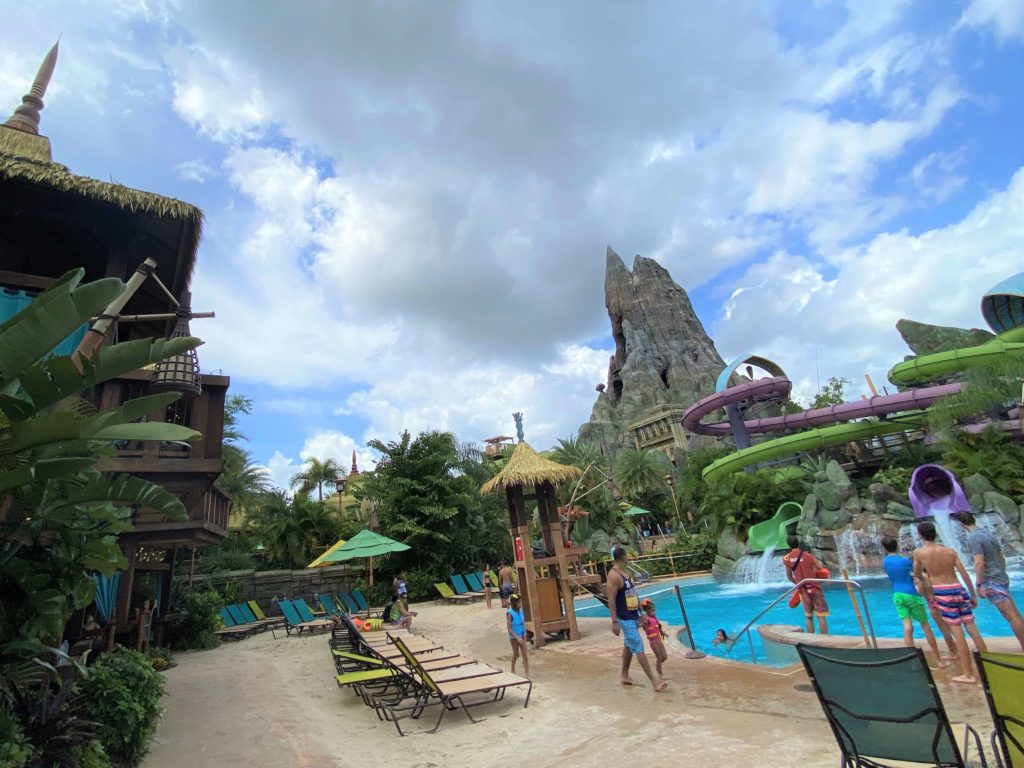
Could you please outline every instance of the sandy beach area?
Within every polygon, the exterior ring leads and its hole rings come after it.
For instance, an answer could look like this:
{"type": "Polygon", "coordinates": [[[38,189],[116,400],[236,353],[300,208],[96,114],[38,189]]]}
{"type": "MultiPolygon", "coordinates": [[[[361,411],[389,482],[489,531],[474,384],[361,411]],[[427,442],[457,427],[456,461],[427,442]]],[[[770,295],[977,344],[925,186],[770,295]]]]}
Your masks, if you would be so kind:
{"type": "MultiPolygon", "coordinates": [[[[178,666],[166,672],[165,714],[144,765],[148,768],[197,768],[201,766],[324,767],[353,768],[389,764],[411,768],[450,767],[623,765],[654,758],[660,763],[705,766],[756,766],[780,760],[810,768],[835,766],[839,754],[814,693],[799,689],[808,683],[802,669],[769,670],[716,659],[687,660],[674,642],[665,668],[670,690],[656,695],[635,663],[636,688],[622,687],[617,680],[621,641],[611,634],[607,620],[583,618],[579,642],[553,642],[531,653],[531,670],[535,685],[529,708],[523,709],[523,693],[512,691],[503,702],[474,710],[484,721],[473,725],[462,712],[448,712],[438,734],[400,737],[393,724],[381,722],[352,692],[337,688],[326,636],[273,637],[269,632],[209,651],[176,654],[178,666]]],[[[442,606],[420,603],[414,631],[485,662],[508,670],[511,653],[498,600],[489,611],[483,604],[442,606]]],[[[946,670],[935,673],[950,718],[974,724],[986,738],[992,726],[980,687],[951,684],[946,670]]]]}

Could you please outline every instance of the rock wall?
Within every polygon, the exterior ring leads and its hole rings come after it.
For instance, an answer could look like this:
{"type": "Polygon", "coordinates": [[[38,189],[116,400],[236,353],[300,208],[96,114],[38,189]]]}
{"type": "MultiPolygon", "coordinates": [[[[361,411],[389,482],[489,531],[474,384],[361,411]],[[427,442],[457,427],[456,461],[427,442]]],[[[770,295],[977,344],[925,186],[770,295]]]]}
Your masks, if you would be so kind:
{"type": "MultiPolygon", "coordinates": [[[[796,532],[812,544],[812,551],[836,576],[844,566],[851,575],[881,574],[881,538],[887,535],[898,539],[903,549],[911,548],[917,542],[913,525],[917,520],[906,496],[883,484],[871,484],[866,493],[860,495],[842,467],[836,461],[831,461],[814,476],[811,491],[804,499],[802,512],[796,532]]],[[[1022,509],[1010,498],[1000,493],[981,474],[964,478],[963,487],[980,526],[993,530],[1001,540],[1008,560],[1024,558],[1024,527],[1022,523],[1022,509]]],[[[713,571],[717,579],[727,581],[732,578],[736,563],[749,552],[746,543],[738,539],[734,531],[727,531],[721,536],[713,571]]]]}
{"type": "Polygon", "coordinates": [[[193,589],[203,589],[206,585],[224,594],[230,591],[240,600],[256,599],[265,612],[273,599],[280,597],[305,597],[308,601],[316,594],[336,595],[341,591],[354,588],[363,571],[356,567],[343,565],[295,571],[280,570],[274,571],[245,570],[195,575],[193,581],[193,589]]]}
{"type": "Polygon", "coordinates": [[[594,404],[590,421],[579,429],[580,438],[602,445],[607,455],[613,455],[627,440],[626,425],[643,418],[655,406],[668,404],[687,406],[713,391],[716,379],[725,365],[695,313],[686,292],[674,281],[666,269],[653,259],[637,256],[631,272],[614,251],[608,247],[606,258],[605,298],[616,352],[610,359],[607,378],[594,404]]]}

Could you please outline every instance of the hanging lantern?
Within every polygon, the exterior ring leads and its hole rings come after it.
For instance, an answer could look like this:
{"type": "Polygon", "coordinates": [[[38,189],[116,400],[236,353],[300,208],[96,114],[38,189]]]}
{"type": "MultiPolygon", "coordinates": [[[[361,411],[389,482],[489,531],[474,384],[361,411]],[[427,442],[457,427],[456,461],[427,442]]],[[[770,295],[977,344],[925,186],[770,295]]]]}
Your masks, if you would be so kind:
{"type": "MultiPolygon", "coordinates": [[[[150,387],[151,392],[169,391],[180,393],[187,397],[193,397],[201,394],[201,378],[198,358],[195,349],[190,349],[161,361],[155,366],[150,387]]],[[[177,320],[169,338],[173,339],[191,336],[189,325],[191,317],[191,295],[189,291],[184,291],[181,296],[181,302],[176,311],[177,320]]]]}

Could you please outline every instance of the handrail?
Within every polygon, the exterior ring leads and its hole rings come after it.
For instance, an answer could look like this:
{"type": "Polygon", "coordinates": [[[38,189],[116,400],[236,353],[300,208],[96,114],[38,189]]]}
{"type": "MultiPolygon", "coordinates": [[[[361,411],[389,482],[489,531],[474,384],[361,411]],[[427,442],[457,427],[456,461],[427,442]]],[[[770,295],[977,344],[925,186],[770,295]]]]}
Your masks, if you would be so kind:
{"type": "Polygon", "coordinates": [[[651,575],[649,571],[640,567],[632,562],[627,562],[627,568],[638,577],[637,579],[638,583],[651,582],[651,575]]]}
{"type": "Polygon", "coordinates": [[[830,579],[808,578],[802,580],[779,596],[753,618],[733,637],[728,642],[728,650],[731,651],[740,636],[746,634],[750,645],[752,660],[756,665],[756,656],[750,631],[754,623],[784,599],[806,584],[818,583],[823,584],[847,584],[857,589],[860,595],[869,632],[871,647],[877,649],[877,641],[874,631],[866,598],[863,587],[856,581],[849,579],[830,579]]]}

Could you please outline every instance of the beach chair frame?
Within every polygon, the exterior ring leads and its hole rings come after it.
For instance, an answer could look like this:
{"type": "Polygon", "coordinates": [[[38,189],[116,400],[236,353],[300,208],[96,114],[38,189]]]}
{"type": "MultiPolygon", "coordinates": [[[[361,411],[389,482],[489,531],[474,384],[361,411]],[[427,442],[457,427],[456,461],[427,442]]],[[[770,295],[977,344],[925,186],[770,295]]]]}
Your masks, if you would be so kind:
{"type": "Polygon", "coordinates": [[[967,768],[966,755],[967,735],[974,738],[982,768],[988,768],[979,734],[975,729],[965,724],[964,746],[957,740],[922,651],[918,648],[858,649],[839,649],[798,643],[796,648],[841,751],[840,765],[844,768],[889,768],[894,764],[904,764],[916,758],[889,756],[883,757],[860,754],[856,740],[839,718],[840,714],[857,721],[906,725],[909,736],[914,725],[932,715],[935,719],[935,728],[930,743],[932,765],[936,768],[967,768]],[[819,678],[829,665],[856,669],[861,676],[867,678],[874,672],[881,674],[899,664],[911,664],[917,667],[915,671],[930,693],[930,706],[902,717],[890,717],[868,712],[854,712],[840,702],[829,699],[823,690],[819,678]],[[944,747],[952,753],[954,760],[942,760],[939,750],[944,747]]]}
{"type": "Polygon", "coordinates": [[[996,666],[1012,670],[1020,675],[1020,684],[1024,687],[1024,655],[1014,654],[1005,654],[975,651],[974,654],[981,681],[994,726],[991,736],[991,746],[999,768],[1011,768],[1015,766],[1010,750],[1011,744],[1017,752],[1024,754],[1024,744],[1009,731],[1007,724],[1011,723],[1024,730],[1024,720],[1011,714],[1000,712],[993,695],[987,667],[996,666]]]}

